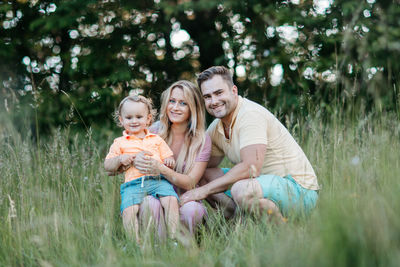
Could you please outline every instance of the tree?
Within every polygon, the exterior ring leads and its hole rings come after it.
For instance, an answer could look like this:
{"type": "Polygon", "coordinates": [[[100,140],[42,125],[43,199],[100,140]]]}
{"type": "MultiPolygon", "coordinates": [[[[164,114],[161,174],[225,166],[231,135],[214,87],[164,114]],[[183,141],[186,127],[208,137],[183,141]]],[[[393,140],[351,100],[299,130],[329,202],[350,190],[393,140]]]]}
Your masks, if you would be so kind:
{"type": "Polygon", "coordinates": [[[230,0],[222,2],[213,0],[181,1],[166,0],[144,1],[95,1],[87,0],[55,1],[32,1],[20,0],[0,3],[0,74],[2,95],[9,105],[29,103],[35,107],[41,131],[57,125],[74,124],[82,126],[106,126],[112,123],[110,114],[122,97],[135,89],[142,89],[145,95],[151,96],[158,107],[159,94],[170,84],[179,79],[195,80],[196,74],[202,70],[213,65],[226,65],[233,70],[235,80],[244,95],[266,105],[274,111],[289,112],[304,115],[321,108],[331,113],[332,107],[353,110],[360,108],[398,109],[399,98],[398,87],[400,65],[395,58],[400,49],[399,10],[397,1],[334,1],[325,6],[313,1],[274,1],[267,4],[259,0],[236,1],[230,0]]]}

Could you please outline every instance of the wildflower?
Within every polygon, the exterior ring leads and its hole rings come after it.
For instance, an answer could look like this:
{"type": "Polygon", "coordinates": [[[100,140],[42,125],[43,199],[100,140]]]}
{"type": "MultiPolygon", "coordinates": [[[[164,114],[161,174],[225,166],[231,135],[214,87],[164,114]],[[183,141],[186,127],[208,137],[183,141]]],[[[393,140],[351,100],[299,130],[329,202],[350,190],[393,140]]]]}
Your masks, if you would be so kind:
{"type": "Polygon", "coordinates": [[[10,200],[10,205],[8,215],[8,219],[10,220],[12,218],[16,218],[17,216],[15,205],[15,203],[11,198],[9,194],[8,193],[9,202],[10,200]]]}
{"type": "Polygon", "coordinates": [[[4,105],[7,112],[9,112],[7,99],[4,99],[4,105]]]}
{"type": "Polygon", "coordinates": [[[357,165],[360,163],[360,158],[358,156],[354,156],[351,160],[351,164],[356,166],[357,165]]]}
{"type": "Polygon", "coordinates": [[[256,169],[255,165],[252,164],[250,167],[250,178],[255,178],[257,173],[257,169],[256,169]]]}

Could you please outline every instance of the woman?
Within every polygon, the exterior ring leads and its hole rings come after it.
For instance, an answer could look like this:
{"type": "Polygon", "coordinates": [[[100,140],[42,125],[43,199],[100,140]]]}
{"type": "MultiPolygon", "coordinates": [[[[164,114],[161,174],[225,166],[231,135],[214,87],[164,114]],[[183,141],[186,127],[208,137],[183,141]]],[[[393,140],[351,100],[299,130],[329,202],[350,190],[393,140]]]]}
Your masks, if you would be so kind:
{"type": "MultiPolygon", "coordinates": [[[[211,139],[205,132],[205,109],[200,90],[192,83],[185,80],[181,80],[176,82],[163,92],[161,98],[160,121],[154,124],[149,130],[160,135],[168,144],[174,153],[176,164],[175,168],[171,169],[147,156],[145,152],[136,156],[135,165],[138,170],[145,174],[162,174],[168,180],[177,187],[177,191],[178,195],[182,194],[187,190],[193,189],[200,180],[206,168],[211,152],[211,139]]],[[[180,214],[181,222],[188,227],[189,231],[193,233],[195,226],[202,221],[204,216],[206,216],[206,210],[202,203],[192,201],[187,203],[180,208],[180,214]]],[[[159,218],[162,211],[159,201],[153,197],[148,197],[146,202],[142,203],[142,211],[149,208],[155,219],[159,218]]]]}

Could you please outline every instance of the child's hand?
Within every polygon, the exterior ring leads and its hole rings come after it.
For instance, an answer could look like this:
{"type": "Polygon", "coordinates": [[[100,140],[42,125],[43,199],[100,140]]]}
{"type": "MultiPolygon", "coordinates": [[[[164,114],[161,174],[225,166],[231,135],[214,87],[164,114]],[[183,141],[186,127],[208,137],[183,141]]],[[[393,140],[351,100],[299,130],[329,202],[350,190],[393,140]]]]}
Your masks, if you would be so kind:
{"type": "Polygon", "coordinates": [[[121,165],[127,166],[132,164],[135,158],[135,155],[126,154],[122,154],[121,156],[120,154],[120,159],[121,165]]]}
{"type": "Polygon", "coordinates": [[[173,157],[169,157],[165,159],[164,160],[164,164],[168,167],[172,169],[175,167],[175,161],[173,157]]]}

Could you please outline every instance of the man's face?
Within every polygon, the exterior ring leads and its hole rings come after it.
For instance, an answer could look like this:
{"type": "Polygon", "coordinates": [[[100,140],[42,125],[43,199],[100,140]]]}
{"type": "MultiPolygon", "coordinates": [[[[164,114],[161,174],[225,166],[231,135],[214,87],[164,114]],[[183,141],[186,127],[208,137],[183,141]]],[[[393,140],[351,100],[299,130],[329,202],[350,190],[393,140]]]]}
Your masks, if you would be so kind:
{"type": "Polygon", "coordinates": [[[205,103],[206,108],[210,115],[221,119],[229,117],[232,114],[236,107],[238,96],[237,91],[237,87],[234,85],[232,86],[225,80],[219,75],[215,75],[210,80],[204,81],[201,85],[201,89],[205,103]]]}

